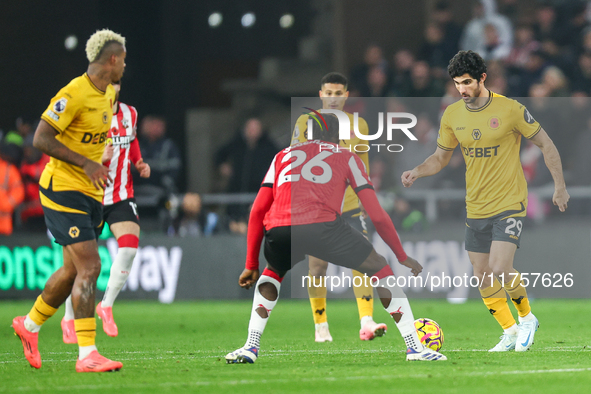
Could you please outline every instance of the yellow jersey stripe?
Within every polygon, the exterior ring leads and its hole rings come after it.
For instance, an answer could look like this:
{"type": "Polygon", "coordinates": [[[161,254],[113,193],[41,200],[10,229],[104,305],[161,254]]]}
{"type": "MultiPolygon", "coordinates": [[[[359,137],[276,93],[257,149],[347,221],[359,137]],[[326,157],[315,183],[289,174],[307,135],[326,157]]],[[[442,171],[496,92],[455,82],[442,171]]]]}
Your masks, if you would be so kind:
{"type": "Polygon", "coordinates": [[[83,211],[71,208],[58,204],[51,200],[42,193],[40,191],[40,199],[42,206],[59,212],[63,212],[81,214],[87,215],[87,213],[83,211]]]}

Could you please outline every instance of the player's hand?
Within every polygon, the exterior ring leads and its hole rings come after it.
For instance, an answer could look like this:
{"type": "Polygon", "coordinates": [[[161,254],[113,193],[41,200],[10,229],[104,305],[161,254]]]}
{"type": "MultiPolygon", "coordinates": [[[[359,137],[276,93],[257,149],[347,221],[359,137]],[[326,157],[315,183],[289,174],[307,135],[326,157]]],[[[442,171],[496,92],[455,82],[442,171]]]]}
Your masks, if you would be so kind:
{"type": "Polygon", "coordinates": [[[254,270],[244,269],[239,278],[239,285],[243,288],[248,289],[254,285],[257,281],[259,277],[259,270],[254,270]]]}
{"type": "Polygon", "coordinates": [[[101,163],[104,163],[112,159],[114,151],[114,147],[113,146],[112,141],[109,140],[105,146],[105,148],[101,159],[101,163]]]}
{"type": "Polygon", "coordinates": [[[402,183],[404,187],[408,187],[412,186],[414,182],[418,177],[416,172],[413,168],[413,170],[405,171],[402,175],[401,177],[402,183]]]}
{"type": "Polygon", "coordinates": [[[109,169],[105,166],[89,159],[87,159],[82,167],[85,173],[90,179],[92,183],[95,187],[98,190],[107,188],[105,187],[114,181],[112,179],[109,175],[109,169]]]}
{"type": "Polygon", "coordinates": [[[411,269],[411,273],[415,276],[419,275],[422,272],[423,268],[421,264],[417,262],[414,258],[410,257],[407,257],[407,259],[399,263],[411,269]]]}
{"type": "Polygon", "coordinates": [[[567,208],[567,204],[570,198],[570,196],[566,190],[566,188],[562,188],[560,189],[556,189],[553,195],[553,196],[552,200],[554,205],[558,206],[558,207],[561,212],[565,212],[567,208]]]}
{"type": "Polygon", "coordinates": [[[363,218],[364,219],[368,219],[368,215],[361,201],[359,201],[359,206],[361,214],[361,215],[363,218]]]}
{"type": "Polygon", "coordinates": [[[145,178],[149,178],[151,173],[151,170],[149,164],[144,162],[143,159],[139,159],[137,163],[135,163],[135,166],[139,173],[140,177],[145,178]]]}

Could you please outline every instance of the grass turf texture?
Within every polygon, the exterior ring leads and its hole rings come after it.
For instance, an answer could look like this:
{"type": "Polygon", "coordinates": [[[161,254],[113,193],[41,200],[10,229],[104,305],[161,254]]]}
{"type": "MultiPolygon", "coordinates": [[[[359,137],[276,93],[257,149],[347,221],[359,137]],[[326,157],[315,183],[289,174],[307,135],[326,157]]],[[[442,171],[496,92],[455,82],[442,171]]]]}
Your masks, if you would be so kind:
{"type": "Polygon", "coordinates": [[[27,392],[116,392],[145,393],[186,392],[238,392],[245,393],[278,392],[409,393],[526,392],[587,392],[591,384],[590,317],[588,300],[537,300],[532,305],[541,325],[531,351],[524,353],[490,353],[486,351],[497,343],[501,330],[478,299],[462,305],[452,305],[440,300],[411,300],[415,317],[430,317],[440,324],[445,334],[444,352],[449,360],[444,362],[406,362],[403,342],[393,322],[376,301],[375,320],[389,324],[387,336],[368,342],[359,341],[357,309],[354,300],[328,300],[328,314],[333,343],[314,343],[314,330],[309,303],[304,300],[282,300],[274,310],[263,339],[261,355],[255,365],[226,365],[223,355],[245,344],[251,302],[225,301],[179,302],[169,305],[147,302],[117,302],[114,311],[120,334],[117,338],[107,337],[98,318],[97,344],[101,353],[109,358],[123,362],[124,368],[118,373],[82,374],[74,372],[78,346],[63,344],[60,326],[63,310],[47,322],[40,334],[40,350],[44,364],[40,370],[31,369],[23,355],[22,346],[10,327],[12,317],[27,313],[33,302],[0,302],[0,393],[27,392]]]}

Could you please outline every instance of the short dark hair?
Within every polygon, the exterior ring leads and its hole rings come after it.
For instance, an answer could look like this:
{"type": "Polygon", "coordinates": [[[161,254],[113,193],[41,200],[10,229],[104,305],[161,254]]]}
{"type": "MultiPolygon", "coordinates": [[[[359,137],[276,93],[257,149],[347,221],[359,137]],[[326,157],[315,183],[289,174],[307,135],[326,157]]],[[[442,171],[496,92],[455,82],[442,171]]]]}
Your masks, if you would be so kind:
{"type": "Polygon", "coordinates": [[[484,73],[487,73],[487,68],[485,62],[479,54],[471,50],[466,51],[462,50],[457,53],[450,61],[447,69],[449,74],[452,79],[463,75],[467,73],[473,78],[480,81],[484,73]]]}
{"type": "Polygon", "coordinates": [[[321,81],[321,90],[326,83],[336,84],[342,84],[347,91],[348,87],[348,81],[346,77],[342,74],[337,72],[330,72],[323,77],[321,81]]]}
{"type": "Polygon", "coordinates": [[[323,121],[323,120],[316,117],[319,122],[316,122],[316,118],[312,120],[312,136],[314,140],[320,140],[328,142],[339,143],[339,124],[338,120],[336,116],[331,114],[322,114],[322,116],[326,122],[326,126],[323,121]]]}

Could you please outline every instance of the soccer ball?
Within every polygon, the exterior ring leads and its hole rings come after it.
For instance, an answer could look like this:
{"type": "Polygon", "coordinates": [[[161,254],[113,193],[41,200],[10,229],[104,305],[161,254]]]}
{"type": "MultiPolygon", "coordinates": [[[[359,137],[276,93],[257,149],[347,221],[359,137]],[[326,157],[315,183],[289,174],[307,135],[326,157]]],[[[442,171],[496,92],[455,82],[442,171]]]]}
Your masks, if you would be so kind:
{"type": "Polygon", "coordinates": [[[426,318],[418,318],[414,323],[416,329],[420,340],[423,345],[435,351],[439,351],[442,347],[444,340],[444,335],[442,330],[438,324],[434,321],[430,319],[426,318]]]}

